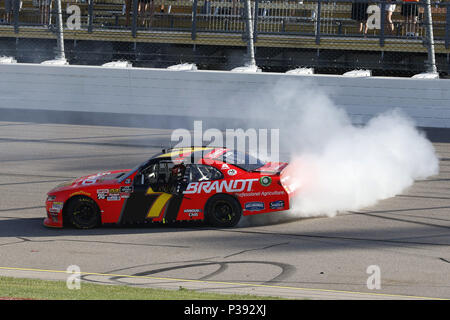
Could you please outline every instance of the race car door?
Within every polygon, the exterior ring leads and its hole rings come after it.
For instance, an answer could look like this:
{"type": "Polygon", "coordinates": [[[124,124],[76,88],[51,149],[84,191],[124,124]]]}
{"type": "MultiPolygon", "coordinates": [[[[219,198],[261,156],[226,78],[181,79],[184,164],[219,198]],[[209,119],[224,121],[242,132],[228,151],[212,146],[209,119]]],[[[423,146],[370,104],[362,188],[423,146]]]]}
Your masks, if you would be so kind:
{"type": "Polygon", "coordinates": [[[146,221],[172,221],[176,219],[182,199],[182,193],[176,193],[173,183],[172,170],[174,166],[173,162],[169,160],[158,160],[150,164],[136,175],[133,181],[133,190],[129,197],[126,201],[123,208],[121,216],[120,223],[140,223],[146,221]]]}
{"type": "Polygon", "coordinates": [[[210,184],[215,180],[220,180],[224,178],[223,174],[217,169],[209,165],[203,164],[188,164],[186,168],[184,179],[177,184],[177,194],[180,198],[182,196],[183,201],[179,211],[178,218],[180,220],[199,220],[204,219],[204,208],[209,198],[215,194],[216,190],[212,187],[210,192],[201,191],[193,193],[191,192],[184,193],[189,185],[204,183],[210,184]]]}

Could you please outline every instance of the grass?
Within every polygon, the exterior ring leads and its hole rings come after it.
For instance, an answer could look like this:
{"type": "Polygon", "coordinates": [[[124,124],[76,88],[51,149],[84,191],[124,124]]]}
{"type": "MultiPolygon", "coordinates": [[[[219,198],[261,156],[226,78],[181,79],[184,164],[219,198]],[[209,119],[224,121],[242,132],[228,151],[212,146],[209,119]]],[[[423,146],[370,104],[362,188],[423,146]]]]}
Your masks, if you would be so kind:
{"type": "Polygon", "coordinates": [[[180,287],[179,290],[170,290],[150,288],[145,288],[123,285],[105,285],[82,282],[80,290],[69,290],[66,285],[66,281],[58,281],[4,277],[0,277],[0,298],[19,298],[43,300],[198,300],[255,300],[280,299],[282,298],[248,295],[222,294],[216,293],[200,292],[180,287]]]}

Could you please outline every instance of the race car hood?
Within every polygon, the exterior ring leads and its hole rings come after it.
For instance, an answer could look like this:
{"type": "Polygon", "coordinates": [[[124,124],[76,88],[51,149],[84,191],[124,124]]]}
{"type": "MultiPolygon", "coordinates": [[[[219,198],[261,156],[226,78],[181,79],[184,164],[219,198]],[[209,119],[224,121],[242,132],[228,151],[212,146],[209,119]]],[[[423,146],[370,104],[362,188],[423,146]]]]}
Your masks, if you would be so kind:
{"type": "Polygon", "coordinates": [[[101,172],[91,175],[79,178],[74,181],[76,184],[81,185],[87,186],[96,185],[108,184],[113,183],[127,172],[130,170],[117,170],[115,171],[111,171],[101,172]]]}
{"type": "Polygon", "coordinates": [[[50,191],[49,194],[51,193],[82,187],[100,186],[106,184],[116,183],[118,179],[124,175],[124,174],[130,170],[117,170],[111,171],[101,172],[94,174],[78,178],[74,180],[60,184],[50,191]]]}
{"type": "Polygon", "coordinates": [[[274,174],[278,174],[282,172],[285,167],[289,164],[285,162],[268,162],[263,166],[259,168],[254,170],[254,171],[259,172],[270,173],[274,174]]]}

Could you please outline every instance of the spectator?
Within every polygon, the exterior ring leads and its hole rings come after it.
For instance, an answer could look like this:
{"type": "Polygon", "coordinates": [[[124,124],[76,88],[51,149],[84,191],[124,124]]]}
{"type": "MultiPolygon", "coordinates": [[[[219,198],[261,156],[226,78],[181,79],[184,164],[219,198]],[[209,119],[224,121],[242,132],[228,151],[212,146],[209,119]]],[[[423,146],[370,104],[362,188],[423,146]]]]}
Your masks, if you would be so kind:
{"type": "Polygon", "coordinates": [[[4,21],[8,24],[12,23],[11,22],[11,19],[13,11],[14,0],[5,0],[5,6],[4,21]]]}
{"type": "Polygon", "coordinates": [[[153,0],[138,0],[138,14],[142,19],[142,26],[148,26],[147,23],[149,19],[148,16],[150,6],[154,7],[153,6],[153,0]]]}
{"type": "Polygon", "coordinates": [[[270,2],[269,0],[264,0],[259,3],[264,5],[260,7],[258,11],[259,11],[258,14],[260,16],[265,17],[269,15],[269,10],[266,6],[271,3],[270,2]]]}
{"type": "Polygon", "coordinates": [[[418,7],[417,2],[420,0],[403,0],[404,3],[402,5],[401,13],[405,20],[406,36],[417,36],[416,31],[416,27],[418,16],[418,7]]]}
{"type": "Polygon", "coordinates": [[[201,14],[211,15],[211,1],[209,0],[205,0],[201,10],[201,14]]]}
{"type": "Polygon", "coordinates": [[[52,0],[39,0],[40,14],[41,20],[41,24],[45,24],[46,25],[50,24],[50,14],[52,7],[52,0]]]}
{"type": "MultiPolygon", "coordinates": [[[[165,12],[165,8],[164,0],[162,0],[161,5],[161,7],[160,12],[163,13],[165,12]]],[[[171,13],[171,9],[172,5],[168,5],[167,7],[167,11],[166,13],[170,14],[171,13]]]]}
{"type": "Polygon", "coordinates": [[[22,0],[5,0],[5,9],[4,20],[7,24],[11,24],[12,22],[12,18],[14,14],[14,11],[17,10],[21,11],[23,3],[22,0]]]}
{"type": "Polygon", "coordinates": [[[385,5],[386,15],[386,19],[389,30],[391,34],[394,34],[394,25],[392,19],[392,15],[396,8],[396,4],[391,0],[387,0],[386,7],[385,5]]]}
{"type": "Polygon", "coordinates": [[[123,14],[125,14],[125,23],[127,27],[129,26],[130,22],[130,11],[131,13],[132,0],[125,0],[123,11],[123,14]]]}
{"type": "Polygon", "coordinates": [[[368,6],[368,2],[363,0],[353,0],[352,5],[352,12],[351,16],[352,20],[359,22],[359,32],[364,34],[365,36],[367,33],[368,28],[367,23],[368,16],[367,12],[368,6]]]}

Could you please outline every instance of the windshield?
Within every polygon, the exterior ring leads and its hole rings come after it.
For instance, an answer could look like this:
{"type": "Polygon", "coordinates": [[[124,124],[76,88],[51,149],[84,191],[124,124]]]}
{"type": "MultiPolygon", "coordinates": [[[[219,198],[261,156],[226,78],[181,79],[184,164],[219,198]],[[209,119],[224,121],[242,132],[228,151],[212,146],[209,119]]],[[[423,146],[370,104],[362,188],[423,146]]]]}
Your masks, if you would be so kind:
{"type": "Polygon", "coordinates": [[[245,153],[234,150],[226,152],[226,153],[220,157],[223,157],[223,161],[234,165],[238,167],[247,171],[252,171],[257,169],[265,165],[265,162],[253,156],[248,153],[245,153]]]}
{"type": "Polygon", "coordinates": [[[120,183],[128,178],[137,171],[142,168],[147,166],[152,160],[163,154],[164,153],[158,153],[150,158],[150,159],[143,162],[139,164],[129,171],[123,176],[117,181],[120,183]]]}
{"type": "MultiPolygon", "coordinates": [[[[252,171],[257,169],[265,165],[265,162],[247,153],[240,152],[235,150],[230,150],[214,159],[219,160],[224,162],[232,164],[244,170],[248,171],[252,171]]],[[[118,182],[121,183],[132,175],[137,171],[142,168],[147,166],[151,161],[163,153],[161,153],[152,157],[151,159],[141,163],[129,171],[124,175],[118,179],[118,182]]]]}

